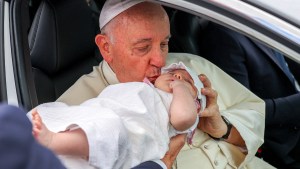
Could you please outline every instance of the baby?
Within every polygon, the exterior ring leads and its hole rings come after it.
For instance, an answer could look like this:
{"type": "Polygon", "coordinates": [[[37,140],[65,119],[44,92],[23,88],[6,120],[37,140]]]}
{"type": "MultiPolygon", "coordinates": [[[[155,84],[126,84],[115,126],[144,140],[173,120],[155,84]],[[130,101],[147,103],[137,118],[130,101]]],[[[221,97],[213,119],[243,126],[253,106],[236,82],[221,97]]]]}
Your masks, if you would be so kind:
{"type": "MultiPolygon", "coordinates": [[[[188,133],[188,141],[190,142],[194,131],[199,121],[198,115],[205,107],[206,99],[201,93],[202,84],[199,80],[197,75],[181,62],[179,62],[162,69],[162,73],[156,80],[154,86],[146,79],[142,82],[130,82],[111,85],[104,89],[97,98],[91,99],[78,106],[67,106],[66,104],[57,102],[42,104],[32,111],[33,133],[35,137],[39,142],[52,150],[59,155],[70,155],[79,159],[84,163],[83,159],[88,160],[90,166],[98,168],[131,168],[145,161],[161,159],[167,151],[170,137],[180,133],[188,133]]],[[[74,161],[72,163],[64,158],[63,162],[67,167],[74,166],[79,168],[84,167],[74,161]]]]}

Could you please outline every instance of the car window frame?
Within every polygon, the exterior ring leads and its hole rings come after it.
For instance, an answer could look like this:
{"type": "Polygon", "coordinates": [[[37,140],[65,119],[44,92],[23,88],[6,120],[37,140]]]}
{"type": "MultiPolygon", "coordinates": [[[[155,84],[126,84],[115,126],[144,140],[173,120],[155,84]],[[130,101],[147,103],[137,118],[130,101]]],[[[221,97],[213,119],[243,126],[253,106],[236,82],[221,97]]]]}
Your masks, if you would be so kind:
{"type": "Polygon", "coordinates": [[[4,33],[6,42],[5,43],[7,47],[5,50],[6,74],[7,103],[12,105],[21,106],[26,109],[29,110],[36,106],[37,106],[37,98],[34,84],[32,71],[31,64],[28,41],[29,17],[29,8],[28,1],[20,0],[15,0],[13,1],[5,2],[6,16],[8,17],[7,24],[4,24],[6,32],[4,33]]]}
{"type": "MultiPolygon", "coordinates": [[[[237,0],[227,1],[220,0],[208,1],[186,0],[182,1],[176,0],[158,0],[159,3],[166,6],[187,12],[191,14],[195,15],[222,25],[240,33],[259,42],[263,44],[279,51],[289,58],[298,63],[300,63],[300,44],[292,40],[279,30],[276,30],[275,27],[269,26],[265,23],[249,18],[249,16],[238,13],[232,8],[230,3],[234,4],[238,3],[242,5],[248,6],[250,5],[245,2],[237,0]],[[180,8],[178,5],[175,4],[180,4],[180,8]]],[[[286,24],[288,28],[300,30],[293,25],[275,16],[271,16],[271,23],[276,21],[282,24],[286,24]]],[[[258,11],[265,12],[257,8],[258,11]]],[[[255,9],[255,6],[250,7],[255,9]]],[[[267,21],[270,22],[270,19],[267,21]]]]}
{"type": "Polygon", "coordinates": [[[7,100],[6,90],[6,86],[5,81],[6,83],[5,76],[4,53],[4,1],[2,0],[0,0],[0,101],[2,102],[7,100]]]}

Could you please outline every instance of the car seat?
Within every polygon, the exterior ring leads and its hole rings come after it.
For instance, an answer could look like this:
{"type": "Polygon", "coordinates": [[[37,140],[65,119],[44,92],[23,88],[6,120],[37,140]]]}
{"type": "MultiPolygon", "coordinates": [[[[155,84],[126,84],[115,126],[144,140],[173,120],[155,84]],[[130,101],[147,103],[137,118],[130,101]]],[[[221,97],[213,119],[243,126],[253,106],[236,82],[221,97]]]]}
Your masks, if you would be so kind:
{"type": "Polygon", "coordinates": [[[94,19],[93,13],[85,0],[42,0],[36,13],[29,31],[28,37],[33,74],[36,91],[37,94],[38,104],[46,102],[54,101],[65,91],[82,75],[92,71],[92,66],[98,65],[102,58],[99,53],[96,45],[94,41],[95,36],[99,30],[98,25],[98,21],[94,19]]]}

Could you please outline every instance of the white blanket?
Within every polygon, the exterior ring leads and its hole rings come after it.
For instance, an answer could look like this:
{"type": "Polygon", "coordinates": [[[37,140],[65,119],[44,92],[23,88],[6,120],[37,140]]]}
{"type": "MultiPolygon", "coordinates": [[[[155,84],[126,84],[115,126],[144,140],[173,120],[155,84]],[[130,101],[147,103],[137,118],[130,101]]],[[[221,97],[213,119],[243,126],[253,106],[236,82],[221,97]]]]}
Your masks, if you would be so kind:
{"type": "MultiPolygon", "coordinates": [[[[162,102],[161,96],[157,90],[147,84],[139,82],[131,82],[112,85],[103,90],[98,97],[87,101],[78,106],[69,106],[63,103],[56,102],[43,104],[37,107],[37,109],[46,125],[51,131],[58,132],[79,127],[83,129],[87,136],[89,144],[89,164],[97,168],[106,169],[126,168],[127,169],[135,166],[145,161],[161,159],[165,154],[168,149],[169,137],[170,136],[168,132],[170,128],[168,112],[169,105],[166,109],[166,101],[162,102]]],[[[86,168],[83,160],[76,158],[63,157],[63,163],[69,168],[86,168]],[[71,161],[75,159],[79,161],[71,161]]]]}

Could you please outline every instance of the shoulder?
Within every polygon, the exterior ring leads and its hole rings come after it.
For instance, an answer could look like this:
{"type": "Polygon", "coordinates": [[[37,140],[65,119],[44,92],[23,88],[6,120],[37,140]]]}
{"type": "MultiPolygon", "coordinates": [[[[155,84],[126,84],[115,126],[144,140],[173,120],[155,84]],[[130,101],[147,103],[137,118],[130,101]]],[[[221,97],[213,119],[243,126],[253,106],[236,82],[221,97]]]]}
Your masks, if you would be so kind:
{"type": "Polygon", "coordinates": [[[73,85],[58,98],[57,101],[66,103],[69,105],[77,105],[87,100],[95,97],[108,85],[106,82],[102,72],[100,68],[102,61],[99,66],[97,66],[93,67],[93,71],[91,73],[84,75],[77,80],[73,85]]]}
{"type": "Polygon", "coordinates": [[[198,55],[191,54],[187,53],[170,53],[168,54],[168,58],[166,64],[167,65],[168,65],[172,63],[176,63],[180,61],[184,63],[185,65],[193,70],[198,74],[202,74],[200,73],[207,74],[211,74],[211,71],[223,72],[222,70],[218,68],[218,67],[208,60],[198,55]]]}

